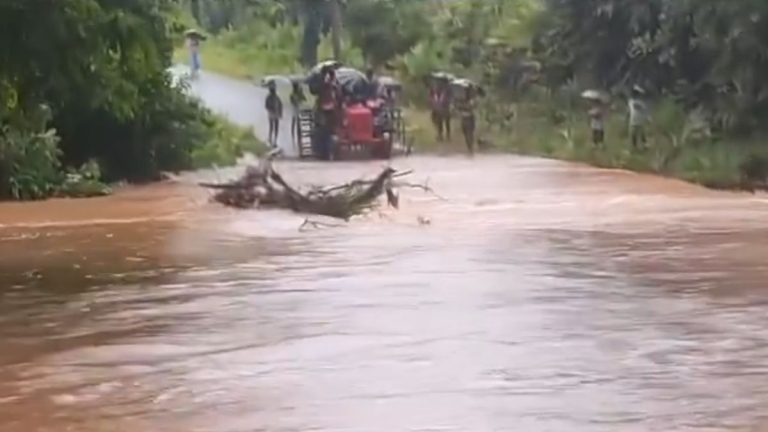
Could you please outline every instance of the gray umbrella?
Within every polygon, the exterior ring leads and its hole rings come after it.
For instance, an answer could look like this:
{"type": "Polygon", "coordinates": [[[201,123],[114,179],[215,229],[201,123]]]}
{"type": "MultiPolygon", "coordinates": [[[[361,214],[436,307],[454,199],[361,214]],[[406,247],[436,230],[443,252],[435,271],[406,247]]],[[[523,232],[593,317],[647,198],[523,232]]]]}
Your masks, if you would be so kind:
{"type": "Polygon", "coordinates": [[[457,79],[453,74],[441,71],[437,71],[432,73],[431,72],[430,76],[432,79],[437,80],[451,82],[457,79]]]}
{"type": "Polygon", "coordinates": [[[207,39],[207,37],[199,31],[195,29],[188,29],[190,30],[185,31],[184,35],[188,38],[193,39],[203,40],[203,41],[207,39]]]}
{"type": "Polygon", "coordinates": [[[402,90],[402,84],[397,80],[392,77],[386,76],[381,76],[375,79],[381,87],[391,88],[397,90],[402,90]]]}

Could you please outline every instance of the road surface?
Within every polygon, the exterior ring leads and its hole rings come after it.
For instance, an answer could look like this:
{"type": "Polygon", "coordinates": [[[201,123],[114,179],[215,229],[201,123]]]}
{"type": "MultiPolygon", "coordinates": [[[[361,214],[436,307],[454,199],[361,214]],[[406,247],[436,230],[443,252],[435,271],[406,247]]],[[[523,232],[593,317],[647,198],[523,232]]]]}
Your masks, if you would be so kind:
{"type": "MultiPolygon", "coordinates": [[[[258,137],[266,143],[268,138],[268,118],[264,106],[267,90],[254,83],[233,79],[203,70],[197,80],[190,81],[190,89],[193,94],[202,100],[214,111],[225,116],[238,125],[252,128],[258,137]]],[[[298,157],[297,149],[291,138],[290,127],[292,112],[287,93],[281,90],[281,97],[284,107],[284,117],[280,124],[280,131],[278,144],[286,157],[298,157]]],[[[187,76],[190,70],[184,66],[177,66],[172,70],[176,76],[187,76]]]]}

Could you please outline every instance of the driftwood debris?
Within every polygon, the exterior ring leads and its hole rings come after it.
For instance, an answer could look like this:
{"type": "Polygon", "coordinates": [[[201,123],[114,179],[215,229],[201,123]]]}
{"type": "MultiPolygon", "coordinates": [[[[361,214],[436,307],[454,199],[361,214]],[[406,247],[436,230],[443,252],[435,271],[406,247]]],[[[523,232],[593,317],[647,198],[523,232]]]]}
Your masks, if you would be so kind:
{"type": "MultiPolygon", "coordinates": [[[[272,167],[271,158],[263,160],[258,166],[249,166],[241,177],[233,182],[221,184],[201,183],[199,185],[216,191],[212,198],[216,202],[228,206],[242,209],[253,208],[282,208],[305,214],[313,214],[348,220],[353,216],[363,213],[377,206],[379,197],[385,195],[390,206],[397,208],[399,204],[399,198],[395,190],[399,186],[392,180],[408,175],[412,171],[398,172],[390,167],[386,168],[374,178],[369,180],[356,180],[346,184],[325,188],[314,188],[303,192],[292,186],[272,167]]],[[[403,184],[407,187],[417,187],[428,190],[428,186],[403,184]]]]}

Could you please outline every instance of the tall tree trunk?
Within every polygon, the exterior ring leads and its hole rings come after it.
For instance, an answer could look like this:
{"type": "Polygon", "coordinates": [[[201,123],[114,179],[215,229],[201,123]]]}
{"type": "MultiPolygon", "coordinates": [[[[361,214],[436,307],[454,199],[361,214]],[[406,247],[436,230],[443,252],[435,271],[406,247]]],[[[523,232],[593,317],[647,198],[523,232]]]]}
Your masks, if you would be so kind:
{"type": "Polygon", "coordinates": [[[190,3],[191,12],[194,18],[199,25],[202,25],[202,22],[200,14],[200,0],[190,0],[189,5],[190,3]]]}
{"type": "Polygon", "coordinates": [[[342,61],[341,38],[342,25],[341,10],[339,0],[329,0],[332,23],[332,42],[334,59],[338,61],[342,61]]]}
{"type": "Polygon", "coordinates": [[[318,49],[322,27],[321,7],[317,4],[320,2],[304,2],[301,12],[304,25],[300,56],[302,65],[306,68],[312,67],[317,63],[318,49]]]}

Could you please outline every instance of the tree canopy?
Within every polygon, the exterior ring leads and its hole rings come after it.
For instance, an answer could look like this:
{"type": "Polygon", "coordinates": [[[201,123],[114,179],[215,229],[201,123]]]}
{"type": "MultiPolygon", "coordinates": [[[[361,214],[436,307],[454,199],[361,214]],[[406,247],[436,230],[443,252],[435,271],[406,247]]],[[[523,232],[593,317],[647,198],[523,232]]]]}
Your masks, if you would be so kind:
{"type": "MultiPolygon", "coordinates": [[[[13,185],[25,173],[56,171],[59,163],[69,166],[79,166],[89,160],[98,160],[108,178],[140,180],[151,178],[164,169],[177,169],[189,166],[191,152],[205,129],[200,121],[208,115],[171,84],[169,72],[173,47],[165,16],[172,0],[4,0],[0,5],[0,29],[4,47],[0,52],[0,185],[0,198],[20,194],[21,188],[13,185]],[[33,156],[32,147],[41,151],[41,157],[33,156]]],[[[44,197],[47,178],[32,183],[30,197],[44,197]]]]}
{"type": "Polygon", "coordinates": [[[577,79],[586,85],[598,85],[609,88],[641,85],[658,94],[672,95],[688,106],[701,106],[710,113],[713,123],[722,128],[749,130],[761,125],[768,114],[768,26],[768,3],[760,0],[748,0],[729,2],[714,0],[651,0],[640,2],[629,0],[548,0],[549,18],[540,32],[538,52],[550,67],[550,78],[557,81],[577,79]]]}

